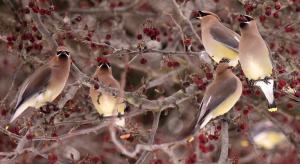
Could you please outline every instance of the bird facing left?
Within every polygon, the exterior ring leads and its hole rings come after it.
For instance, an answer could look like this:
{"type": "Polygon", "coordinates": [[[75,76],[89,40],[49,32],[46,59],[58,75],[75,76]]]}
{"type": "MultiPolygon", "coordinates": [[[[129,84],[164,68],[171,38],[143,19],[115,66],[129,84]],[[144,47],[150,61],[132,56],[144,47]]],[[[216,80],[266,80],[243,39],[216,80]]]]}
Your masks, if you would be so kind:
{"type": "Polygon", "coordinates": [[[15,107],[12,113],[13,113],[9,123],[13,123],[24,111],[30,107],[39,108],[55,100],[63,90],[68,78],[70,70],[71,62],[70,52],[68,51],[66,47],[62,46],[58,47],[56,52],[47,63],[39,68],[31,75],[24,81],[19,90],[17,98],[17,102],[15,107]]]}

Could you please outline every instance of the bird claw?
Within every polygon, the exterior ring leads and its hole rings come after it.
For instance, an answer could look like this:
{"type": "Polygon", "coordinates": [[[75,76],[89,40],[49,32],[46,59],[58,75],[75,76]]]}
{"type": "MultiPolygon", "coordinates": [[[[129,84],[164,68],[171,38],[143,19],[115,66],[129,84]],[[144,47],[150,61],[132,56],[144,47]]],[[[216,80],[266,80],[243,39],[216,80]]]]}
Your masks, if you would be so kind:
{"type": "Polygon", "coordinates": [[[221,122],[225,122],[229,124],[231,121],[229,118],[225,117],[224,116],[221,120],[223,121],[221,122]]]}
{"type": "Polygon", "coordinates": [[[255,81],[251,79],[252,80],[248,80],[247,78],[247,82],[249,86],[253,87],[255,82],[255,81]]]}
{"type": "Polygon", "coordinates": [[[269,77],[265,77],[262,81],[266,83],[266,84],[270,84],[271,83],[267,80],[272,79],[269,77]]]}
{"type": "Polygon", "coordinates": [[[230,61],[230,60],[226,58],[222,58],[219,63],[229,63],[230,61]]]}
{"type": "Polygon", "coordinates": [[[124,115],[120,112],[118,112],[117,117],[120,118],[124,115]]]}
{"type": "Polygon", "coordinates": [[[98,117],[101,121],[104,117],[104,115],[103,114],[99,114],[98,117]]]}

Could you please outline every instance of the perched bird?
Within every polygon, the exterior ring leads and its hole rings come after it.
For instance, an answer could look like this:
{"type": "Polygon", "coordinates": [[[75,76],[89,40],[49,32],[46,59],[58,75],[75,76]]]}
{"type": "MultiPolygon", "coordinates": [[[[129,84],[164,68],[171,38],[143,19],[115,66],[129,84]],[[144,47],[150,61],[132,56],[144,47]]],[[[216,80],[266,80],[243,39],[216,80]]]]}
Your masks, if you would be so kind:
{"type": "Polygon", "coordinates": [[[259,147],[264,149],[269,150],[274,149],[275,147],[287,142],[288,141],[285,135],[275,126],[269,121],[262,121],[255,125],[253,130],[251,131],[251,135],[253,138],[254,143],[259,147]]]}
{"type": "Polygon", "coordinates": [[[211,12],[205,11],[199,11],[198,13],[199,17],[196,19],[200,19],[201,25],[201,30],[202,40],[204,47],[206,51],[211,57],[215,62],[219,63],[222,59],[226,59],[230,61],[229,64],[231,66],[236,66],[238,63],[238,49],[239,45],[240,35],[236,33],[222,24],[219,17],[215,14],[211,12]]]}
{"type": "MultiPolygon", "coordinates": [[[[90,96],[93,104],[99,114],[105,117],[108,116],[114,116],[118,114],[124,114],[124,113],[126,106],[121,97],[114,96],[108,93],[102,93],[98,91],[96,87],[91,87],[90,90],[90,96]]],[[[107,86],[118,89],[119,91],[121,88],[119,82],[113,77],[112,72],[111,64],[104,58],[103,58],[99,61],[99,65],[98,65],[94,74],[93,77],[101,82],[107,86]]],[[[121,127],[125,127],[125,118],[117,118],[116,124],[121,127]]]]}
{"type": "Polygon", "coordinates": [[[200,112],[195,130],[199,129],[198,128],[202,129],[209,121],[230,111],[230,110],[236,103],[239,99],[242,93],[242,84],[239,78],[235,76],[231,70],[232,67],[225,63],[219,63],[216,69],[215,77],[211,84],[210,83],[205,92],[204,96],[200,105],[200,112]]]}
{"type": "Polygon", "coordinates": [[[39,68],[30,76],[24,81],[20,88],[19,92],[16,106],[12,117],[10,120],[10,124],[25,111],[29,107],[39,108],[44,105],[53,101],[62,91],[65,85],[69,75],[71,62],[70,53],[65,47],[58,47],[56,54],[52,57],[48,63],[39,68]]]}
{"type": "Polygon", "coordinates": [[[244,73],[250,84],[260,87],[265,96],[268,101],[268,110],[271,112],[278,111],[275,103],[274,94],[274,81],[271,76],[272,76],[272,70],[273,68],[270,51],[266,43],[261,36],[258,30],[255,20],[251,17],[247,15],[240,15],[243,19],[240,23],[241,38],[240,42],[239,49],[240,54],[239,55],[241,67],[244,73]]]}

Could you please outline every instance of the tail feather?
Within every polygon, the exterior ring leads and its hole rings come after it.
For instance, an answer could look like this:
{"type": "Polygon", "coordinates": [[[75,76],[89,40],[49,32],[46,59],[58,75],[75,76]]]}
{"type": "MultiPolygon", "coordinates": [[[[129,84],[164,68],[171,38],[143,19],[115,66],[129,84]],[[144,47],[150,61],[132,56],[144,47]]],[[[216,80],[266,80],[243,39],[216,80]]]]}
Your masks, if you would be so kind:
{"type": "Polygon", "coordinates": [[[115,124],[118,126],[123,127],[125,127],[125,118],[116,118],[115,124]]]}
{"type": "Polygon", "coordinates": [[[274,81],[273,79],[269,79],[267,83],[263,81],[256,81],[254,85],[258,86],[261,89],[265,96],[268,102],[268,109],[270,112],[274,112],[278,110],[277,109],[274,96],[274,81]]]}
{"type": "Polygon", "coordinates": [[[15,112],[10,120],[9,124],[10,123],[14,122],[14,120],[20,116],[28,107],[27,103],[24,103],[22,104],[15,109],[15,112]]]}

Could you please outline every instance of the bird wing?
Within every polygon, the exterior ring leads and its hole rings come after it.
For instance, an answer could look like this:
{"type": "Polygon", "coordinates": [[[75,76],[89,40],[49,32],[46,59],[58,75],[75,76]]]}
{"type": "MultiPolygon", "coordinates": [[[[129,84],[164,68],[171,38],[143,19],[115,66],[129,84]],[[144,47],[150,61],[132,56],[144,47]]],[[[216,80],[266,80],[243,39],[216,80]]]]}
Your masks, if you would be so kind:
{"type": "Polygon", "coordinates": [[[18,97],[17,103],[15,109],[16,109],[23,103],[30,98],[36,94],[43,92],[47,86],[51,76],[51,68],[47,66],[43,66],[31,75],[24,83],[21,87],[18,97]]]}
{"type": "Polygon", "coordinates": [[[202,101],[200,105],[200,110],[198,119],[197,124],[196,126],[200,126],[206,116],[210,113],[223,102],[232,94],[234,93],[238,85],[237,81],[238,80],[234,77],[227,79],[219,82],[212,85],[208,88],[206,93],[204,96],[202,101]]]}
{"type": "Polygon", "coordinates": [[[240,36],[234,32],[228,29],[224,26],[222,29],[221,25],[217,25],[212,27],[211,27],[209,32],[215,40],[223,44],[227,47],[236,52],[238,52],[239,46],[240,36]]]}

